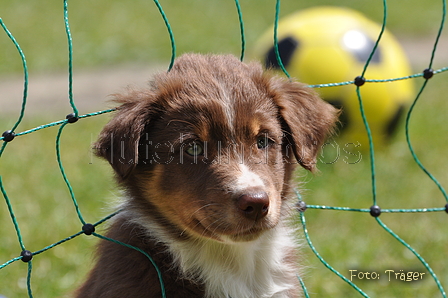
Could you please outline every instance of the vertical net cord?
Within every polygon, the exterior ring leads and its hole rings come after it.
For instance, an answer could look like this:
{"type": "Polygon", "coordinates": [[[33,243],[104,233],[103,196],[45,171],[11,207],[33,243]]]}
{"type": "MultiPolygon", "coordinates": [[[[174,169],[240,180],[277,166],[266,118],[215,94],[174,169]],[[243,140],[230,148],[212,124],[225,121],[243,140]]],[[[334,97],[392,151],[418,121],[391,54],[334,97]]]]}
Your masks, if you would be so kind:
{"type": "Polygon", "coordinates": [[[241,39],[241,52],[240,61],[243,61],[244,59],[245,51],[245,47],[246,43],[245,40],[244,25],[242,13],[240,5],[239,0],[235,0],[235,4],[237,9],[239,20],[240,29],[241,39]]]}
{"type": "Polygon", "coordinates": [[[422,263],[429,272],[436,283],[438,287],[439,290],[444,298],[446,298],[446,294],[439,280],[434,272],[427,262],[420,256],[420,254],[402,239],[390,229],[377,217],[375,218],[379,225],[403,245],[416,256],[418,260],[422,263]]]}
{"type": "MultiPolygon", "coordinates": [[[[437,186],[441,192],[447,203],[448,201],[448,195],[444,188],[439,182],[423,165],[420,160],[417,156],[412,145],[410,137],[410,130],[409,128],[411,115],[413,110],[417,103],[427,84],[429,79],[426,79],[424,82],[415,99],[411,105],[406,117],[405,126],[405,134],[408,147],[412,156],[417,164],[421,169],[437,186]]],[[[440,37],[443,30],[446,17],[446,0],[443,0],[442,18],[441,22],[432,51],[431,58],[427,69],[431,69],[435,56],[440,37]]]]}
{"type": "Polygon", "coordinates": [[[377,205],[376,190],[376,176],[375,161],[374,146],[371,131],[365,113],[364,107],[359,85],[356,88],[357,99],[358,98],[359,107],[363,122],[368,137],[369,147],[370,165],[371,177],[371,181],[372,195],[373,205],[377,205]]]}
{"type": "MultiPolygon", "coordinates": [[[[356,91],[363,123],[365,127],[368,138],[369,146],[370,165],[371,173],[371,181],[372,193],[373,205],[377,205],[376,188],[376,177],[375,162],[374,145],[371,131],[367,119],[364,109],[362,98],[360,90],[360,86],[356,86],[356,91]]],[[[383,17],[382,26],[380,32],[373,48],[365,64],[361,76],[363,79],[374,54],[378,46],[386,27],[387,17],[387,0],[383,0],[383,17]]]]}
{"type": "Polygon", "coordinates": [[[335,274],[347,283],[357,291],[364,297],[369,298],[369,296],[361,290],[361,289],[331,266],[321,257],[312,243],[307,230],[306,226],[306,222],[304,214],[304,212],[299,212],[304,234],[307,242],[309,246],[318,259],[321,261],[324,266],[335,274]]]}
{"type": "Polygon", "coordinates": [[[33,297],[31,287],[31,283],[32,267],[32,261],[30,261],[26,264],[28,265],[27,276],[27,290],[29,298],[31,298],[33,297]]]}
{"type": "Polygon", "coordinates": [[[274,23],[274,49],[276,57],[276,59],[281,69],[285,75],[290,79],[290,75],[283,64],[282,59],[281,59],[278,47],[278,25],[281,5],[280,4],[280,0],[276,0],[275,16],[274,23]]]}
{"type": "MultiPolygon", "coordinates": [[[[24,80],[23,97],[21,109],[19,118],[18,119],[14,126],[12,127],[11,131],[14,131],[18,126],[24,117],[27,100],[28,88],[28,71],[26,59],[24,54],[21,48],[18,43],[14,37],[3,22],[1,18],[0,19],[0,24],[3,28],[7,35],[13,43],[15,46],[21,58],[24,75],[24,80]]],[[[0,155],[1,157],[1,153],[0,151],[0,155]]]]}
{"type": "Polygon", "coordinates": [[[310,297],[308,293],[308,291],[305,284],[302,279],[298,274],[297,277],[299,281],[303,291],[303,293],[305,296],[305,298],[309,298],[310,297]]]}
{"type": "Polygon", "coordinates": [[[22,251],[25,250],[25,245],[24,245],[20,229],[14,212],[9,198],[3,185],[2,177],[0,175],[0,188],[7,205],[9,213],[13,222],[14,227],[17,234],[18,240],[22,251]]]}
{"type": "Polygon", "coordinates": [[[410,133],[410,127],[409,129],[411,116],[415,106],[419,99],[429,80],[425,80],[410,108],[406,116],[405,127],[405,134],[408,147],[413,158],[422,171],[435,183],[441,192],[447,202],[448,202],[448,197],[447,193],[443,187],[439,182],[426,168],[421,162],[419,158],[417,156],[411,142],[410,133]]]}
{"type": "Polygon", "coordinates": [[[172,69],[176,55],[176,46],[173,32],[172,31],[171,26],[165,13],[163,9],[158,0],[154,0],[154,2],[158,9],[163,19],[169,34],[171,45],[171,49],[172,51],[170,63],[168,69],[169,72],[172,69]]]}
{"type": "Polygon", "coordinates": [[[7,142],[3,142],[3,143],[0,148],[0,159],[8,143],[7,142]]]}
{"type": "Polygon", "coordinates": [[[60,171],[68,189],[73,203],[75,207],[79,220],[81,221],[83,225],[86,224],[86,223],[81,213],[72,187],[68,179],[63,166],[61,158],[60,145],[60,141],[62,132],[64,128],[68,123],[69,122],[64,122],[66,123],[62,124],[58,131],[58,133],[56,139],[56,151],[57,161],[60,171]]]}
{"type": "MultiPolygon", "coordinates": [[[[440,282],[430,266],[414,249],[389,228],[377,217],[375,217],[378,224],[391,235],[415,255],[420,262],[424,265],[436,283],[443,297],[446,298],[445,292],[440,282]]],[[[364,113],[360,91],[358,86],[356,90],[360,104],[363,121],[367,131],[369,139],[370,152],[371,160],[372,182],[373,204],[376,205],[376,189],[375,176],[374,157],[373,142],[370,130],[364,113]]],[[[416,158],[409,140],[408,126],[411,113],[418,99],[426,86],[427,80],[426,80],[413,103],[407,115],[406,122],[406,138],[408,142],[409,148],[414,158],[419,165],[430,177],[437,184],[444,194],[446,199],[446,194],[443,190],[440,185],[426,169],[421,164],[416,158]]],[[[386,26],[387,16],[387,1],[383,0],[383,5],[384,11],[382,28],[371,54],[365,65],[362,75],[363,78],[364,75],[384,32],[386,26]]],[[[443,27],[445,16],[445,0],[443,0],[444,4],[444,8],[442,22],[432,53],[431,61],[432,62],[439,38],[443,27]]]]}
{"type": "MultiPolygon", "coordinates": [[[[28,71],[26,59],[24,54],[20,46],[12,34],[8,29],[1,18],[0,19],[0,24],[3,29],[11,41],[12,41],[16,48],[21,58],[24,75],[24,82],[23,93],[22,104],[20,114],[18,119],[11,129],[12,132],[14,132],[23,119],[25,112],[26,105],[27,101],[28,91],[28,71]]],[[[0,148],[0,157],[1,157],[5,148],[6,148],[7,142],[4,142],[0,148]]]]}
{"type": "MultiPolygon", "coordinates": [[[[308,290],[307,289],[305,284],[303,280],[299,275],[300,274],[296,274],[297,277],[299,281],[302,288],[303,292],[305,296],[305,298],[309,298],[308,290]]],[[[298,201],[298,203],[303,202],[303,201],[302,197],[300,193],[297,189],[298,188],[294,188],[293,190],[297,197],[298,201]]]]}
{"type": "Polygon", "coordinates": [[[76,106],[75,105],[73,97],[73,50],[72,39],[69,22],[68,17],[68,0],[64,0],[64,19],[66,32],[68,43],[69,61],[68,61],[69,83],[68,89],[69,97],[69,101],[73,111],[75,117],[78,117],[78,110],[76,106]]]}
{"type": "Polygon", "coordinates": [[[387,10],[387,0],[382,0],[383,6],[383,15],[382,26],[377,39],[367,60],[364,66],[361,76],[364,77],[365,74],[376,50],[379,44],[386,27],[388,11],[387,10]]]}
{"type": "MultiPolygon", "coordinates": [[[[17,235],[20,247],[21,247],[22,251],[26,250],[21,233],[14,211],[13,211],[11,203],[7,194],[6,191],[3,186],[2,178],[0,175],[0,188],[7,205],[10,216],[13,222],[14,227],[17,235]]],[[[28,296],[31,298],[33,297],[31,287],[31,279],[32,265],[32,261],[30,260],[26,263],[28,263],[27,280],[27,288],[28,296]]],[[[23,258],[23,256],[20,256],[11,261],[11,264],[14,260],[18,260],[23,258]]],[[[7,264],[3,265],[6,266],[7,264]]]]}
{"type": "Polygon", "coordinates": [[[446,0],[442,0],[442,18],[441,22],[436,38],[432,52],[429,64],[429,67],[431,70],[433,62],[435,58],[435,54],[437,49],[440,38],[443,30],[446,17],[446,13],[447,7],[446,9],[447,3],[446,5],[446,0]]]}

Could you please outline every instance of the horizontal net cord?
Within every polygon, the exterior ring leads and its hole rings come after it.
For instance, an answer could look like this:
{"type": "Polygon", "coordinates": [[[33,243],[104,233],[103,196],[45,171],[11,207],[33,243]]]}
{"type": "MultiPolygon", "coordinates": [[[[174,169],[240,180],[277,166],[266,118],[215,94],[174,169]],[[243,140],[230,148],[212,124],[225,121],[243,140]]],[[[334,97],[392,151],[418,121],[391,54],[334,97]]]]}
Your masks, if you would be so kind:
{"type": "MultiPolygon", "coordinates": [[[[397,78],[381,79],[365,79],[365,83],[385,83],[404,80],[417,78],[426,76],[425,75],[423,71],[422,73],[418,73],[407,76],[397,78]]],[[[336,83],[330,83],[320,84],[308,85],[309,87],[314,88],[318,88],[337,87],[342,86],[351,85],[355,84],[355,80],[351,80],[353,81],[348,81],[336,83]]],[[[442,68],[435,70],[433,70],[433,74],[439,74],[448,71],[448,67],[442,67],[442,68]]]]}
{"type": "MultiPolygon", "coordinates": [[[[61,120],[42,125],[36,127],[16,134],[14,135],[17,137],[36,132],[43,129],[68,123],[69,119],[63,119],[65,120],[61,120]]],[[[103,114],[112,112],[116,110],[114,107],[113,109],[109,109],[90,113],[78,116],[79,119],[87,118],[89,117],[101,115],[103,114]]],[[[0,141],[4,139],[4,137],[0,137],[0,141]]]]}
{"type": "MultiPolygon", "coordinates": [[[[82,230],[61,240],[47,246],[43,248],[32,253],[33,256],[36,255],[40,254],[55,247],[86,233],[82,230]]],[[[107,221],[121,212],[123,210],[119,210],[117,211],[112,213],[108,215],[91,226],[96,227],[107,221]]],[[[8,261],[1,265],[0,264],[0,269],[1,269],[9,265],[14,262],[22,259],[22,256],[19,256],[8,261]]]]}
{"type": "MultiPolygon", "coordinates": [[[[421,208],[399,209],[381,209],[381,213],[414,213],[437,212],[448,212],[446,207],[441,207],[439,208],[421,208]]],[[[334,206],[316,205],[306,205],[307,208],[312,209],[330,210],[343,211],[366,212],[368,213],[372,211],[371,210],[370,208],[362,208],[340,207],[334,206]]]]}

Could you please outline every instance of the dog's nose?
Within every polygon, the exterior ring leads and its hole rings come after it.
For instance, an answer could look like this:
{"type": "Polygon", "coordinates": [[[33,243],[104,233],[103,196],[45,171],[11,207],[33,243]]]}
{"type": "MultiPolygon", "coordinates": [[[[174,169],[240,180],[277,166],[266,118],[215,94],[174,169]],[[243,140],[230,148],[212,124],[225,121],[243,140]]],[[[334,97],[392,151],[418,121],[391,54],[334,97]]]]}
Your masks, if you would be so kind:
{"type": "Polygon", "coordinates": [[[237,204],[238,209],[242,211],[245,217],[251,220],[257,220],[262,218],[266,216],[268,212],[269,208],[269,198],[266,192],[262,191],[263,192],[256,192],[244,194],[239,197],[236,204],[237,204]]]}

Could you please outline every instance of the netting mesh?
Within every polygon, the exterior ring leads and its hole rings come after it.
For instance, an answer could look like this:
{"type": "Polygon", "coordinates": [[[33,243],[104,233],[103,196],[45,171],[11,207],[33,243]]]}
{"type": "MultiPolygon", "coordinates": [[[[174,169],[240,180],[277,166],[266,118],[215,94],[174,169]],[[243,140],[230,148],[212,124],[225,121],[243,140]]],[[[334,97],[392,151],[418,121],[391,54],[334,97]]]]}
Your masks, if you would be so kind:
{"type": "MultiPolygon", "coordinates": [[[[428,262],[412,247],[380,219],[380,215],[386,213],[415,213],[448,212],[448,196],[442,185],[430,171],[423,165],[413,147],[410,135],[410,120],[416,105],[431,78],[444,72],[448,71],[448,67],[433,70],[433,63],[446,18],[446,1],[442,2],[441,21],[427,68],[421,72],[400,78],[392,78],[384,80],[369,79],[363,78],[377,47],[381,42],[381,38],[386,26],[388,10],[387,1],[383,0],[383,18],[382,29],[378,36],[376,43],[361,73],[351,81],[317,85],[313,85],[314,88],[327,88],[338,86],[355,84],[359,104],[359,111],[362,117],[369,143],[369,154],[372,204],[370,208],[357,208],[306,204],[299,193],[297,193],[299,221],[302,225],[305,238],[311,249],[318,259],[333,273],[347,283],[362,296],[369,297],[360,287],[355,284],[347,274],[341,274],[326,261],[314,246],[307,228],[306,219],[306,210],[315,209],[324,212],[337,211],[366,213],[371,215],[382,229],[392,236],[424,266],[442,296],[446,298],[446,293],[440,280],[428,262]],[[377,196],[377,190],[374,143],[371,134],[368,121],[365,116],[361,91],[363,84],[384,83],[400,80],[416,79],[423,78],[424,80],[407,114],[405,126],[405,133],[408,150],[417,165],[432,181],[437,187],[446,201],[440,204],[440,208],[388,209],[379,208],[381,201],[377,196]]],[[[61,144],[61,137],[66,127],[71,125],[84,118],[102,115],[114,111],[111,109],[80,115],[73,96],[73,67],[72,63],[73,53],[72,39],[68,14],[68,1],[64,0],[63,12],[67,39],[69,60],[68,71],[69,84],[68,88],[69,100],[72,111],[65,119],[39,126],[33,129],[21,132],[16,131],[24,116],[27,105],[28,87],[28,71],[26,58],[20,46],[1,18],[0,24],[7,36],[15,46],[21,58],[24,76],[23,96],[20,115],[14,125],[3,133],[0,138],[3,142],[0,149],[0,159],[11,141],[20,142],[22,136],[55,126],[59,127],[55,142],[56,146],[56,157],[61,175],[70,194],[71,200],[82,227],[80,231],[52,244],[35,251],[29,251],[20,229],[20,224],[15,215],[13,204],[15,198],[9,198],[7,190],[9,186],[4,184],[0,175],[0,188],[16,233],[22,252],[15,257],[0,265],[0,270],[7,270],[8,266],[15,262],[20,261],[27,263],[28,267],[26,282],[26,287],[29,298],[33,296],[32,285],[33,262],[39,255],[81,235],[92,235],[96,237],[121,244],[145,254],[159,273],[160,279],[160,286],[164,289],[163,280],[156,264],[152,260],[151,256],[135,247],[105,237],[95,231],[95,227],[110,219],[121,211],[113,213],[94,223],[90,223],[86,221],[76,199],[76,194],[67,175],[62,161],[61,144]]],[[[168,70],[172,67],[176,54],[176,45],[169,21],[159,1],[153,0],[166,25],[171,43],[172,55],[168,70]]],[[[241,36],[241,60],[244,59],[246,47],[243,14],[238,0],[234,0],[240,24],[241,36]]],[[[281,5],[280,0],[276,0],[273,40],[277,46],[277,31],[281,5]]],[[[282,63],[277,47],[275,47],[278,62],[286,76],[290,76],[282,63]]],[[[305,284],[301,276],[298,276],[306,297],[310,297],[305,284]]],[[[164,290],[162,296],[165,297],[164,290]]]]}

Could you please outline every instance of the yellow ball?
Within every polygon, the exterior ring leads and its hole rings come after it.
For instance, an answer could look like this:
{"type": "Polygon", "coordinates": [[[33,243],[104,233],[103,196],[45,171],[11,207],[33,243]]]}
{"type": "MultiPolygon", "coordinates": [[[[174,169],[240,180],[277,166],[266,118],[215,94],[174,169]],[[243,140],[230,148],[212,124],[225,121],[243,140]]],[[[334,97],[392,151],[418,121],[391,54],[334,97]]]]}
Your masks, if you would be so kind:
{"type": "MultiPolygon", "coordinates": [[[[368,19],[360,13],[350,9],[334,7],[316,7],[297,12],[280,20],[277,31],[280,56],[286,69],[290,75],[305,83],[312,85],[351,81],[362,74],[365,64],[370,55],[381,30],[382,26],[368,19]]],[[[412,80],[401,80],[387,83],[365,83],[360,89],[365,112],[374,140],[383,144],[393,135],[401,118],[413,97],[414,88],[412,80]]],[[[338,107],[342,107],[343,112],[341,116],[342,130],[348,141],[361,144],[364,149],[368,147],[367,135],[360,113],[359,103],[354,84],[342,86],[319,88],[318,91],[324,99],[338,107]]],[[[399,43],[387,29],[383,35],[364,76],[367,79],[387,79],[407,76],[412,73],[406,56],[399,43]]],[[[273,27],[260,38],[255,47],[255,56],[264,62],[266,67],[279,69],[273,46],[273,27]]]]}

